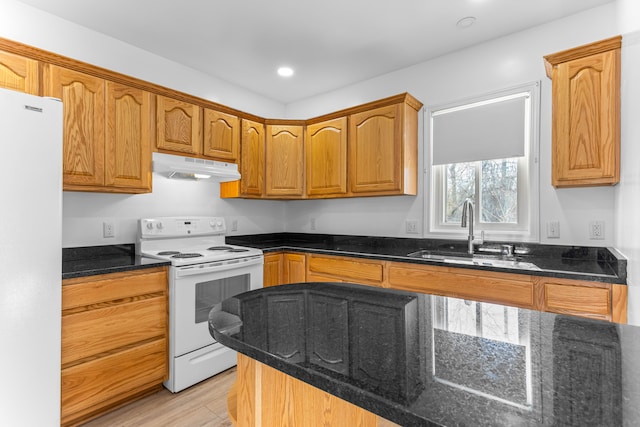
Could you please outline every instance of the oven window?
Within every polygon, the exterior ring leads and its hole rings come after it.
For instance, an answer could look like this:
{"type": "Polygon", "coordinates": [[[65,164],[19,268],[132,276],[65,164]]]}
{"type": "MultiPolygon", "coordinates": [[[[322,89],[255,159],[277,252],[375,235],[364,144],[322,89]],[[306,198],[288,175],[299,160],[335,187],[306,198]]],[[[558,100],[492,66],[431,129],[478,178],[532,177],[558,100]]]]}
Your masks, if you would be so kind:
{"type": "Polygon", "coordinates": [[[213,306],[227,299],[236,295],[250,290],[250,274],[244,274],[242,275],[202,282],[196,284],[195,303],[195,323],[207,322],[209,313],[213,306]]]}

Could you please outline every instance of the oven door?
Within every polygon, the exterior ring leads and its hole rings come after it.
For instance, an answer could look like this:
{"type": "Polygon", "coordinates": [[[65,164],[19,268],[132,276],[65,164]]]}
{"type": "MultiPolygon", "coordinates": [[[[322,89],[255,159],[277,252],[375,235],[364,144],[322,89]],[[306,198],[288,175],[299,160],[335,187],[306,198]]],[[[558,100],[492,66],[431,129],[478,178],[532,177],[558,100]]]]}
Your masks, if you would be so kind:
{"type": "Polygon", "coordinates": [[[232,296],[251,290],[263,287],[263,255],[259,256],[250,257],[218,262],[173,268],[172,280],[170,282],[170,319],[171,327],[170,344],[172,356],[177,357],[209,345],[215,342],[208,329],[208,315],[213,306],[232,296]]]}

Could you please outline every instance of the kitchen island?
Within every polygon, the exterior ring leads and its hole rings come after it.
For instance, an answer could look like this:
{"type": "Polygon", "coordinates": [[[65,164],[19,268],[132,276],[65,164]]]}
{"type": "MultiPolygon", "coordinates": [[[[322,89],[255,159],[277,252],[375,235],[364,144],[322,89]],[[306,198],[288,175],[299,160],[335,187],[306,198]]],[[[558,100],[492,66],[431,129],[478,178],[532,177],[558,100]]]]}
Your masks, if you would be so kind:
{"type": "Polygon", "coordinates": [[[433,426],[468,425],[488,426],[589,425],[636,425],[640,420],[640,367],[636,356],[640,348],[640,328],[487,303],[341,283],[300,283],[256,290],[228,299],[210,313],[210,330],[215,339],[240,352],[236,399],[230,399],[230,412],[236,412],[238,426],[254,426],[278,419],[278,425],[323,425],[335,410],[348,415],[360,425],[376,425],[377,415],[404,426],[433,426]],[[305,386],[318,392],[304,391],[305,386]]]}

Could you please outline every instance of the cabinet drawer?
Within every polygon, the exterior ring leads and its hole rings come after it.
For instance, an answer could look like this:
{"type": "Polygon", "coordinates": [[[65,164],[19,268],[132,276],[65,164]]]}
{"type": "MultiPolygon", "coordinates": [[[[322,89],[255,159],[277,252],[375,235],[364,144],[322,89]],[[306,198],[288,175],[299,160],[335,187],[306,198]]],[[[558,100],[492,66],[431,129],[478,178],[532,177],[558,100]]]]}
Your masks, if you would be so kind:
{"type": "Polygon", "coordinates": [[[611,302],[610,291],[608,288],[577,286],[572,286],[564,284],[544,283],[544,310],[555,313],[576,315],[586,317],[607,320],[611,320],[611,302]]]}
{"type": "Polygon", "coordinates": [[[339,281],[352,281],[358,283],[382,283],[383,279],[383,267],[381,262],[356,259],[349,259],[337,257],[327,257],[310,255],[308,261],[308,275],[307,280],[311,280],[315,273],[328,278],[335,277],[339,281]]]}
{"type": "Polygon", "coordinates": [[[519,275],[499,273],[494,274],[488,273],[470,273],[462,272],[458,269],[431,267],[408,267],[390,264],[389,269],[389,284],[391,288],[416,292],[431,293],[450,297],[465,298],[501,304],[512,305],[525,308],[534,308],[534,287],[532,282],[528,277],[519,275]]]}
{"type": "Polygon", "coordinates": [[[153,384],[159,384],[165,378],[167,365],[166,358],[166,339],[160,339],[138,346],[98,359],[62,370],[61,381],[62,425],[73,419],[96,412],[105,407],[112,406],[148,388],[153,384]]]}
{"type": "Polygon", "coordinates": [[[143,273],[138,272],[116,273],[86,278],[70,279],[63,281],[62,292],[62,310],[109,301],[128,298],[151,293],[166,292],[167,286],[167,279],[166,268],[162,267],[151,270],[147,270],[143,273]]]}
{"type": "Polygon", "coordinates": [[[129,303],[110,306],[97,309],[70,314],[62,317],[62,365],[63,365],[138,342],[157,337],[163,336],[166,332],[166,300],[164,296],[147,298],[129,303]]]}

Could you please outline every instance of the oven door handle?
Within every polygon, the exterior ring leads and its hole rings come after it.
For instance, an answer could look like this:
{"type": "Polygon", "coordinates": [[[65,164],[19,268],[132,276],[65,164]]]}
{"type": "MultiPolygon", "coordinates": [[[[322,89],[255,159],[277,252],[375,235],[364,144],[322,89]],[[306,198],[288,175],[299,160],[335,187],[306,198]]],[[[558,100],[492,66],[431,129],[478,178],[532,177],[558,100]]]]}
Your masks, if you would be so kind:
{"type": "Polygon", "coordinates": [[[176,277],[182,277],[196,275],[200,275],[215,272],[225,271],[234,269],[238,269],[254,265],[261,265],[264,263],[264,259],[262,255],[258,256],[213,262],[189,266],[177,267],[176,270],[176,277]]]}

